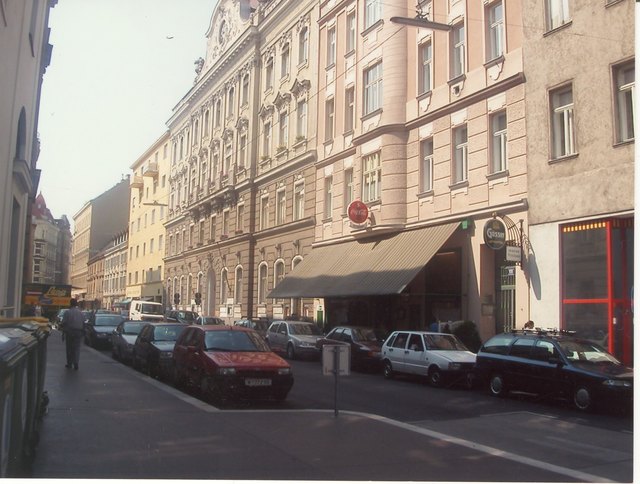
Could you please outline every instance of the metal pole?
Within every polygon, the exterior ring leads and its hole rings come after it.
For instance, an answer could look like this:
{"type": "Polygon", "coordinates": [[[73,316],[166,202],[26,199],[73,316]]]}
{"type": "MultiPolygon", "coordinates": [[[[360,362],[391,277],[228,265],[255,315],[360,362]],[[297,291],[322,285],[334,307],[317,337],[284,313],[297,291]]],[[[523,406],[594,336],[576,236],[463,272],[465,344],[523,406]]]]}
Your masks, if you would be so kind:
{"type": "Polygon", "coordinates": [[[339,361],[339,349],[337,345],[333,348],[334,354],[334,380],[335,378],[334,387],[334,417],[337,418],[338,416],[338,405],[337,403],[338,399],[337,394],[338,396],[338,383],[339,361]]]}

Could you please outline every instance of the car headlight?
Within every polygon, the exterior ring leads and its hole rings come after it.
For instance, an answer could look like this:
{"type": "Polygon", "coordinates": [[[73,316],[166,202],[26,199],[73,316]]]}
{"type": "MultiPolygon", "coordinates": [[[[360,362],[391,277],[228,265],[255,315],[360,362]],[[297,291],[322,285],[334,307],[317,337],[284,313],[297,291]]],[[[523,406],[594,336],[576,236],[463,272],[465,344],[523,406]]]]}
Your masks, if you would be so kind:
{"type": "Polygon", "coordinates": [[[278,369],[278,375],[290,375],[291,373],[291,368],[282,368],[278,369]]]}
{"type": "Polygon", "coordinates": [[[219,375],[226,375],[224,376],[235,375],[236,373],[236,369],[234,368],[218,368],[215,372],[219,375]]]}
{"type": "Polygon", "coordinates": [[[171,358],[172,356],[172,352],[170,351],[166,351],[164,352],[160,352],[160,358],[165,359],[171,358]]]}
{"type": "Polygon", "coordinates": [[[451,371],[461,370],[462,366],[460,363],[450,362],[448,365],[448,369],[451,371]]]}
{"type": "Polygon", "coordinates": [[[620,387],[629,388],[632,386],[631,382],[625,380],[621,380],[609,379],[603,382],[603,385],[610,387],[620,387]]]}
{"type": "Polygon", "coordinates": [[[310,343],[302,341],[296,341],[296,345],[300,347],[311,348],[315,348],[315,344],[310,343]]]}

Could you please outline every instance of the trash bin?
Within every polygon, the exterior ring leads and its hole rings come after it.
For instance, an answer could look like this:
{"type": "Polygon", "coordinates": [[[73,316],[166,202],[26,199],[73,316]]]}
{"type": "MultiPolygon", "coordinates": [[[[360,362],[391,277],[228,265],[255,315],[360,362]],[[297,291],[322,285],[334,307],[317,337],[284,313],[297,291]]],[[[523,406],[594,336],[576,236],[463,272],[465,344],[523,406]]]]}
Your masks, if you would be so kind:
{"type": "Polygon", "coordinates": [[[34,338],[22,330],[15,328],[0,328],[0,383],[2,390],[0,394],[0,478],[12,476],[20,472],[23,462],[23,448],[27,421],[28,381],[28,360],[29,346],[35,344],[34,338]]]}
{"type": "Polygon", "coordinates": [[[50,331],[50,327],[47,320],[42,318],[18,318],[11,320],[0,320],[0,329],[18,329],[26,334],[19,340],[27,351],[26,358],[27,362],[26,367],[27,383],[26,388],[23,392],[26,396],[26,418],[23,426],[22,445],[22,453],[16,463],[15,473],[19,466],[21,471],[28,466],[34,456],[39,439],[40,423],[46,409],[46,401],[43,389],[46,370],[47,350],[47,341],[50,331]]]}

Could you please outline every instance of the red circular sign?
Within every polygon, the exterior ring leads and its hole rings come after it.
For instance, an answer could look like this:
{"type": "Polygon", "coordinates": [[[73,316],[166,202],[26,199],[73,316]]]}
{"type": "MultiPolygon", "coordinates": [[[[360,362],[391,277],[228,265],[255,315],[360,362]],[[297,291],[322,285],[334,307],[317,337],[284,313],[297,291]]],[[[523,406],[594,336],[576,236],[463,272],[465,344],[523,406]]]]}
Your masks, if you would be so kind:
{"type": "Polygon", "coordinates": [[[355,200],[349,204],[348,209],[348,216],[351,221],[357,224],[361,224],[365,223],[368,218],[368,208],[366,204],[360,200],[355,200]]]}

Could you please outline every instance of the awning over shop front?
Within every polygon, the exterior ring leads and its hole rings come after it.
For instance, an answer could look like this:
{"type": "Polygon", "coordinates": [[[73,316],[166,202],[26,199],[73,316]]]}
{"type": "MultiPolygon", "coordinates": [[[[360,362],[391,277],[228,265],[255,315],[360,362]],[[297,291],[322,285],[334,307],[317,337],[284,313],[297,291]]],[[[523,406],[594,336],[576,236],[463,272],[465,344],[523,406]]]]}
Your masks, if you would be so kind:
{"type": "Polygon", "coordinates": [[[311,252],[267,297],[271,298],[300,297],[317,297],[400,294],[454,232],[459,225],[459,222],[403,232],[394,235],[378,237],[315,248],[311,252]]]}

